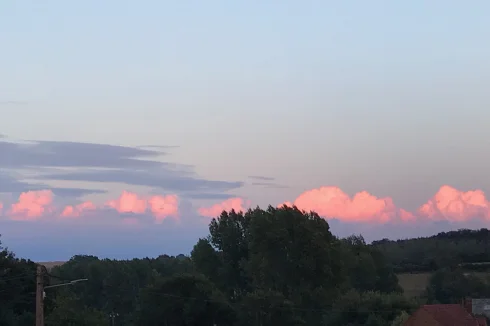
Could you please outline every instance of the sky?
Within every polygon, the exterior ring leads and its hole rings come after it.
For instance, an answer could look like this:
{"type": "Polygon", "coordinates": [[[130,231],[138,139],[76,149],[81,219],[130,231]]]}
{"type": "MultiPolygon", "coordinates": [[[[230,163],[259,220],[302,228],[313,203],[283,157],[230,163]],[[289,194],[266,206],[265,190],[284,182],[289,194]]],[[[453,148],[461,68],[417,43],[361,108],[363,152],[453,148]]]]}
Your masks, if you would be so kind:
{"type": "Polygon", "coordinates": [[[334,233],[340,236],[362,233],[368,241],[384,238],[403,238],[428,235],[453,229],[487,227],[490,223],[490,180],[486,176],[490,162],[490,94],[489,1],[479,1],[381,1],[115,1],[12,1],[0,3],[0,233],[3,244],[20,256],[39,261],[68,259],[74,254],[93,254],[101,257],[126,258],[189,253],[199,237],[207,236],[207,223],[222,210],[288,205],[315,211],[328,220],[334,233]]]}

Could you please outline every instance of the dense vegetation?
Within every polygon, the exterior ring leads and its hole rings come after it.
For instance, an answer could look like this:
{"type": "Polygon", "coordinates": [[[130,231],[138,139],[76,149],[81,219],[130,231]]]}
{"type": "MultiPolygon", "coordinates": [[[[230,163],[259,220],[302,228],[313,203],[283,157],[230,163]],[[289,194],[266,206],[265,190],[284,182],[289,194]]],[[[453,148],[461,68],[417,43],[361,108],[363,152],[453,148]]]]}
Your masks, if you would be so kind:
{"type": "Polygon", "coordinates": [[[432,271],[446,267],[454,267],[462,265],[467,269],[480,269],[484,270],[488,267],[487,264],[474,264],[477,263],[486,263],[490,262],[490,230],[486,229],[474,230],[463,229],[458,231],[444,232],[438,234],[430,237],[394,241],[386,239],[373,242],[373,246],[380,250],[393,266],[395,272],[417,272],[432,271]]]}
{"type": "MultiPolygon", "coordinates": [[[[45,281],[49,284],[84,278],[90,281],[70,286],[47,289],[45,302],[46,326],[87,326],[110,325],[110,315],[114,315],[114,325],[174,326],[221,325],[251,326],[260,325],[354,325],[390,326],[400,325],[419,303],[405,297],[392,267],[415,266],[418,260],[409,253],[425,247],[416,242],[439,241],[434,247],[444,251],[441,243],[448,243],[447,250],[454,250],[451,241],[443,242],[446,234],[427,239],[406,240],[405,245],[401,242],[383,240],[368,246],[360,235],[339,239],[332,235],[327,222],[314,213],[305,213],[293,208],[270,208],[266,210],[256,209],[243,213],[224,212],[209,224],[209,236],[197,242],[190,256],[167,256],[119,261],[87,256],[75,256],[68,262],[51,270],[45,281]],[[404,254],[409,258],[394,256],[397,251],[404,254]]],[[[11,326],[34,325],[35,263],[19,259],[6,249],[0,248],[0,325],[11,326]]],[[[459,302],[464,295],[490,296],[490,288],[485,279],[467,275],[451,261],[447,266],[443,261],[433,266],[442,267],[431,278],[424,300],[431,302],[459,302]]],[[[469,241],[458,240],[460,245],[471,251],[474,238],[466,234],[484,234],[482,230],[477,232],[465,231],[450,234],[454,238],[461,239],[465,236],[469,241]]],[[[424,261],[433,254],[430,250],[419,257],[424,261]]],[[[470,252],[454,251],[463,258],[470,252]]]]}

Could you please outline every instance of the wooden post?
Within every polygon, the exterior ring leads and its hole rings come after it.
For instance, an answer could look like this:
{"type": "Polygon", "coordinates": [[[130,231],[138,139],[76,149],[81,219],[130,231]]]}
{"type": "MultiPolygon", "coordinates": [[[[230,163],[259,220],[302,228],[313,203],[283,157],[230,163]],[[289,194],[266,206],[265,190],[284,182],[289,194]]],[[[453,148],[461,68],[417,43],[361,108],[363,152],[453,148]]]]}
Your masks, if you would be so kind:
{"type": "Polygon", "coordinates": [[[37,266],[36,285],[36,326],[44,326],[44,301],[43,303],[44,297],[44,266],[40,265],[37,266]]]}

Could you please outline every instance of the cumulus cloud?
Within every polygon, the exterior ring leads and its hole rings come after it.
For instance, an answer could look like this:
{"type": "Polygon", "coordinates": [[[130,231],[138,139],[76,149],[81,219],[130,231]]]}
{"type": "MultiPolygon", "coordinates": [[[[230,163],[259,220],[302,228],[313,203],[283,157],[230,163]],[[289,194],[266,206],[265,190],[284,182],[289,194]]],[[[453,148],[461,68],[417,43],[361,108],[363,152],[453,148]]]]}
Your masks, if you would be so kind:
{"type": "MultiPolygon", "coordinates": [[[[127,243],[127,234],[134,234],[134,239],[141,239],[142,231],[146,241],[148,235],[152,234],[156,237],[174,237],[178,234],[178,238],[186,236],[190,247],[198,237],[205,236],[207,230],[202,218],[198,216],[217,217],[224,210],[246,211],[251,205],[249,201],[235,196],[205,207],[194,207],[190,201],[183,201],[175,194],[155,194],[143,195],[130,191],[124,191],[116,197],[100,203],[89,201],[76,201],[66,205],[66,198],[59,198],[49,189],[22,192],[14,201],[4,201],[0,203],[0,214],[3,233],[8,237],[15,237],[21,246],[31,235],[26,234],[24,223],[35,222],[35,227],[44,230],[41,237],[44,244],[49,245],[44,239],[52,238],[55,243],[65,242],[82,230],[84,235],[78,241],[86,246],[91,246],[92,235],[97,233],[105,241],[98,244],[107,246],[107,235],[117,241],[127,243]],[[180,223],[165,223],[163,228],[155,228],[154,223],[162,223],[170,218],[180,223]],[[121,227],[114,233],[114,222],[121,227]],[[45,221],[49,223],[39,223],[34,221],[45,221]]],[[[362,233],[368,241],[383,238],[405,238],[415,236],[425,236],[439,232],[457,229],[463,227],[478,228],[487,226],[490,218],[490,204],[482,190],[462,191],[449,186],[442,186],[436,193],[412,213],[396,206],[393,199],[389,197],[378,197],[365,191],[350,196],[337,187],[322,187],[305,191],[294,200],[280,205],[294,206],[307,211],[315,211],[321,216],[328,220],[334,234],[344,236],[354,233],[362,233]]],[[[85,247],[80,247],[78,252],[86,252],[85,247]]]]}
{"type": "Polygon", "coordinates": [[[310,190],[303,193],[292,203],[289,202],[283,203],[288,206],[294,205],[302,210],[309,211],[315,211],[321,216],[327,218],[337,218],[344,221],[355,222],[366,222],[370,221],[383,222],[387,222],[398,217],[405,219],[411,218],[411,214],[403,210],[398,209],[394,204],[392,199],[388,197],[384,198],[379,198],[370,194],[365,191],[360,192],[351,197],[337,187],[329,186],[310,190]]]}
{"type": "Polygon", "coordinates": [[[176,195],[169,195],[163,196],[157,195],[146,198],[124,190],[120,197],[114,200],[109,201],[105,204],[120,213],[127,213],[142,214],[149,211],[155,218],[157,222],[162,222],[167,217],[178,217],[178,199],[176,195]]]}
{"type": "Polygon", "coordinates": [[[61,214],[62,217],[78,217],[87,212],[96,210],[96,205],[89,201],[87,201],[80,204],[74,206],[70,205],[66,206],[63,210],[61,214]]]}
{"type": "Polygon", "coordinates": [[[91,201],[87,201],[74,205],[59,206],[55,204],[55,196],[51,190],[41,190],[39,191],[28,191],[20,194],[18,200],[10,205],[10,209],[3,211],[3,215],[13,220],[33,221],[43,218],[75,218],[87,216],[92,213],[109,209],[121,214],[150,214],[156,223],[160,223],[168,217],[178,218],[179,201],[177,195],[164,195],[142,196],[125,190],[118,198],[108,201],[103,205],[98,206],[91,201]]]}
{"type": "MultiPolygon", "coordinates": [[[[490,220],[490,204],[482,190],[461,191],[446,185],[441,187],[437,193],[413,213],[396,206],[392,198],[388,197],[380,198],[365,191],[360,192],[350,196],[337,187],[329,186],[309,190],[302,193],[292,202],[287,201],[277,206],[295,206],[302,210],[316,212],[321,216],[328,219],[351,223],[380,223],[433,221],[466,222],[475,219],[490,220]]],[[[19,196],[18,200],[10,205],[0,204],[0,209],[4,215],[14,220],[37,220],[44,217],[75,218],[91,215],[95,212],[105,210],[111,210],[127,219],[125,223],[134,224],[131,216],[125,215],[151,215],[154,222],[159,223],[170,217],[179,218],[179,196],[175,194],[160,195],[156,194],[145,196],[129,191],[124,191],[116,198],[107,201],[101,205],[88,201],[62,206],[58,205],[55,201],[56,195],[49,189],[22,192],[19,196]]],[[[202,216],[211,217],[219,216],[222,211],[245,211],[252,205],[249,201],[239,197],[233,197],[215,204],[198,208],[197,213],[202,216]]]]}
{"type": "MultiPolygon", "coordinates": [[[[314,211],[324,218],[348,223],[371,222],[379,223],[443,221],[454,222],[467,222],[473,219],[490,220],[490,204],[482,190],[461,191],[449,186],[443,185],[436,194],[417,210],[413,212],[397,207],[391,197],[379,198],[365,191],[360,192],[350,196],[337,187],[333,186],[327,186],[309,190],[302,193],[292,202],[287,201],[277,206],[295,206],[304,211],[314,211]]],[[[222,210],[238,209],[241,203],[240,198],[235,198],[209,207],[200,208],[198,212],[204,216],[218,216],[222,210]]]]}
{"type": "Polygon", "coordinates": [[[220,203],[207,207],[202,207],[198,209],[199,214],[203,216],[210,217],[215,217],[221,214],[222,211],[228,211],[235,210],[236,212],[241,211],[246,211],[247,207],[249,207],[249,202],[241,198],[235,197],[236,198],[231,198],[224,201],[220,203]]]}
{"type": "Polygon", "coordinates": [[[46,214],[50,213],[54,210],[53,201],[53,193],[49,190],[42,190],[38,191],[31,191],[20,194],[18,201],[16,203],[12,204],[9,213],[12,219],[21,220],[33,220],[37,219],[46,214]]]}
{"type": "Polygon", "coordinates": [[[484,192],[480,190],[473,190],[465,192],[446,185],[441,187],[437,193],[423,205],[418,209],[418,215],[437,220],[466,221],[475,218],[479,218],[490,219],[490,203],[486,198],[484,192]]]}

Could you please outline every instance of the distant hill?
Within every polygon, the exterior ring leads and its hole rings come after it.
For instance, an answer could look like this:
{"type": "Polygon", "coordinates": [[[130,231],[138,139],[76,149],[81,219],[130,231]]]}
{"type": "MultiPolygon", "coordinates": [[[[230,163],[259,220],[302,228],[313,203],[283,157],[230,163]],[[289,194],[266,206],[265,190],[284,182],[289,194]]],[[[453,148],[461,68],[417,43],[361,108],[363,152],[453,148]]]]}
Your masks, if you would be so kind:
{"type": "MultiPolygon", "coordinates": [[[[490,271],[490,230],[484,228],[479,230],[462,229],[457,231],[443,232],[433,236],[407,239],[401,240],[393,240],[385,239],[372,242],[372,245],[381,251],[397,273],[414,273],[431,272],[443,267],[451,267],[459,266],[469,270],[478,271],[490,271]]],[[[38,262],[49,269],[64,264],[66,261],[52,261],[50,262],[38,262]]],[[[185,257],[183,254],[176,257],[179,258],[185,257]]]]}
{"type": "Polygon", "coordinates": [[[50,262],[38,262],[38,264],[43,265],[49,270],[53,268],[54,267],[63,265],[63,264],[67,262],[63,261],[52,261],[50,262]]]}
{"type": "Polygon", "coordinates": [[[443,232],[433,236],[394,241],[386,239],[372,242],[372,245],[380,250],[391,263],[397,273],[431,272],[444,267],[452,267],[461,266],[469,270],[488,271],[490,267],[490,230],[486,229],[474,230],[462,229],[457,231],[443,232]]]}

